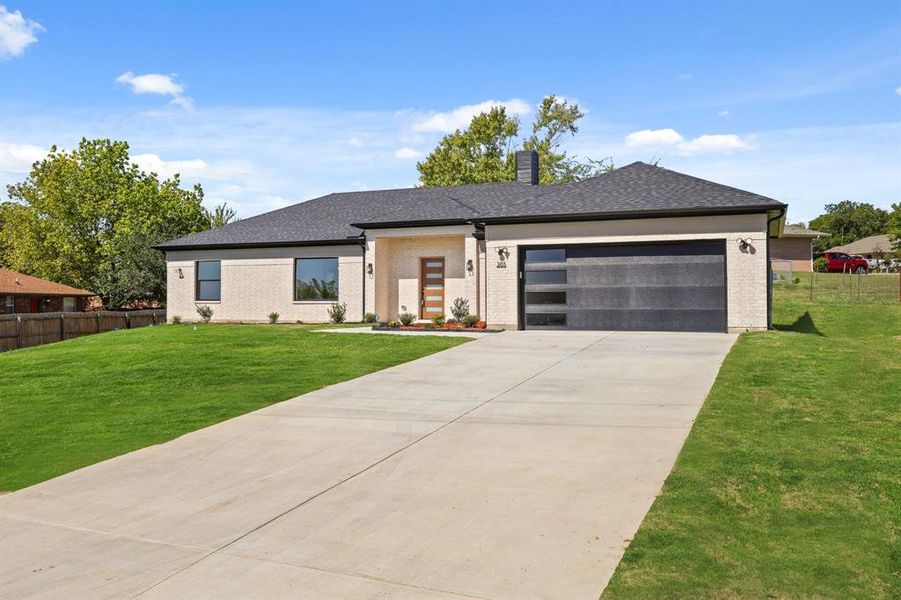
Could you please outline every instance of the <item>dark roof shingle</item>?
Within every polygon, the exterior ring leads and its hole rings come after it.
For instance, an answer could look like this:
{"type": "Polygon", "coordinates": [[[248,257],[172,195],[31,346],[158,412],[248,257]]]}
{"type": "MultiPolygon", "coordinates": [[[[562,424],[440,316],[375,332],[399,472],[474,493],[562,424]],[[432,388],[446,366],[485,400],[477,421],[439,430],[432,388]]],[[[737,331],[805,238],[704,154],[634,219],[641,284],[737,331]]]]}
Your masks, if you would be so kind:
{"type": "Polygon", "coordinates": [[[603,216],[648,212],[718,210],[750,208],[779,208],[785,205],[770,198],[643,163],[637,162],[608,173],[574,183],[536,186],[517,182],[504,182],[428,188],[411,188],[357,192],[334,193],[220,227],[167,242],[157,247],[172,250],[195,247],[311,244],[329,242],[351,242],[363,233],[362,227],[393,223],[430,222],[502,221],[506,219],[587,214],[603,216]]]}

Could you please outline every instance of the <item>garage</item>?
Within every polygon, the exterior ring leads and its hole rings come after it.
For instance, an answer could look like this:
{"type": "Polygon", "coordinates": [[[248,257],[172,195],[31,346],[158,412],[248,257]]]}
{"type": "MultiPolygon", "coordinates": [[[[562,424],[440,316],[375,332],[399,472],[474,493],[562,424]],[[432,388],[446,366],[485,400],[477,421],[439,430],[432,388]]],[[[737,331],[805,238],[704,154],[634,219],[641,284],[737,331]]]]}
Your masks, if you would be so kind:
{"type": "Polygon", "coordinates": [[[520,321],[525,329],[545,329],[722,332],[727,330],[725,240],[706,240],[701,241],[520,247],[520,321]]]}

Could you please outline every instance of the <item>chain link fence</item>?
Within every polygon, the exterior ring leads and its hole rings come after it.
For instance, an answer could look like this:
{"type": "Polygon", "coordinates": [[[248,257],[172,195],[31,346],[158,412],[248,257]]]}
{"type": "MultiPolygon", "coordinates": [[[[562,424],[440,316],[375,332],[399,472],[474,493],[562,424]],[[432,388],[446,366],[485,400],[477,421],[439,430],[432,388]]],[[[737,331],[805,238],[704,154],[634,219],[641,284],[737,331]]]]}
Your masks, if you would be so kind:
{"type": "Polygon", "coordinates": [[[773,290],[777,296],[814,301],[820,300],[842,302],[897,302],[901,301],[901,272],[887,273],[872,272],[868,273],[836,273],[802,272],[793,270],[790,262],[774,260],[772,266],[773,290]]]}

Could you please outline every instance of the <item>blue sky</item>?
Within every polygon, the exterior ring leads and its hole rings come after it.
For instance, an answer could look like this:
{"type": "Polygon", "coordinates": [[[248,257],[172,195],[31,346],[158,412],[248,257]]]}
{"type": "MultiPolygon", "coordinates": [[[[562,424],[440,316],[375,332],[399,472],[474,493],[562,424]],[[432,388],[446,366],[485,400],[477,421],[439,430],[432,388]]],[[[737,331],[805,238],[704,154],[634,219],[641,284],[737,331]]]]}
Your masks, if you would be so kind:
{"type": "Polygon", "coordinates": [[[540,98],[553,92],[579,103],[587,114],[567,148],[581,157],[612,157],[617,165],[659,157],[663,166],[758,192],[790,203],[790,221],[808,220],[820,213],[824,204],[848,198],[884,206],[901,200],[901,2],[793,3],[324,3],[0,2],[0,184],[19,180],[52,143],[70,149],[82,136],[127,139],[138,164],[166,175],[178,171],[186,183],[202,182],[209,206],[227,200],[244,217],[334,191],[410,186],[417,182],[416,159],[425,156],[443,134],[465,124],[479,108],[502,102],[527,125],[540,98]]]}

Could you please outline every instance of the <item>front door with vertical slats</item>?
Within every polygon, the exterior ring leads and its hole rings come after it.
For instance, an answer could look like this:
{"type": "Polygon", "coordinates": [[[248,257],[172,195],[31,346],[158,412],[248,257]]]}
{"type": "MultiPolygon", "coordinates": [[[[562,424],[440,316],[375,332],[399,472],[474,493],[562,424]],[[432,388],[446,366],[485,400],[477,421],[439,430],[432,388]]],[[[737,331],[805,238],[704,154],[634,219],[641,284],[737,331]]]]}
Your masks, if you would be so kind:
{"type": "Polygon", "coordinates": [[[444,258],[421,258],[421,289],[420,318],[429,319],[444,312],[444,304],[445,264],[444,258]]]}

